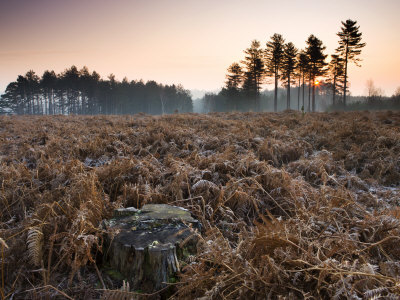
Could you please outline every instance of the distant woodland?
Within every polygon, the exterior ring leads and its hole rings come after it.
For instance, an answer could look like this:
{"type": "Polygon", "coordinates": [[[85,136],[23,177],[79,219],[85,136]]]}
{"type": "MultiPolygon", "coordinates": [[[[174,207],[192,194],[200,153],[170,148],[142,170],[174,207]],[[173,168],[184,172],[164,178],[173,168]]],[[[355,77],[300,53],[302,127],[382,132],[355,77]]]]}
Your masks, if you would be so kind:
{"type": "Polygon", "coordinates": [[[190,92],[179,85],[164,85],[151,81],[146,82],[140,81],[128,81],[125,77],[121,82],[116,80],[112,73],[106,80],[101,79],[99,74],[93,70],[91,74],[86,66],[79,71],[76,66],[72,66],[60,74],[57,74],[53,71],[47,71],[40,77],[32,70],[27,72],[25,76],[20,75],[15,82],[11,82],[7,87],[5,94],[1,96],[0,111],[19,114],[90,114],[131,114],[138,113],[157,114],[192,111],[192,101],[190,92]]]}
{"type": "Polygon", "coordinates": [[[371,79],[366,83],[367,97],[356,97],[349,95],[349,82],[348,65],[353,64],[361,67],[360,53],[366,44],[362,42],[362,34],[355,20],[342,21],[340,30],[337,34],[339,39],[337,49],[331,54],[329,64],[326,60],[328,55],[324,53],[326,48],[321,40],[311,34],[306,41],[306,48],[298,50],[293,43],[285,41],[282,35],[275,33],[266,43],[264,49],[259,41],[253,40],[249,48],[245,49],[243,61],[231,63],[227,70],[225,85],[218,94],[208,93],[201,100],[192,101],[191,93],[180,85],[165,85],[150,81],[128,81],[125,77],[120,83],[112,73],[106,80],[101,79],[97,72],[90,73],[86,66],[79,70],[74,66],[57,75],[54,71],[47,71],[40,77],[32,70],[8,85],[5,93],[0,100],[0,113],[23,114],[132,114],[136,113],[159,114],[179,112],[197,112],[201,113],[229,111],[279,111],[291,109],[307,112],[337,110],[363,110],[400,109],[400,87],[391,98],[383,96],[383,91],[375,86],[371,79]],[[273,90],[262,90],[264,84],[273,84],[273,90]]]}
{"type": "Polygon", "coordinates": [[[324,109],[321,99],[331,98],[330,104],[335,107],[345,107],[348,101],[348,66],[350,62],[359,65],[361,50],[366,44],[362,42],[362,35],[356,21],[346,20],[337,34],[339,38],[338,47],[332,55],[329,64],[326,60],[327,56],[324,52],[326,48],[321,40],[311,34],[306,41],[306,49],[299,49],[291,42],[287,42],[282,35],[275,33],[266,44],[264,49],[259,41],[253,40],[249,48],[244,50],[245,55],[243,61],[233,63],[229,66],[224,89],[217,95],[208,95],[206,106],[216,109],[229,99],[229,105],[240,108],[244,98],[251,99],[250,107],[254,110],[262,109],[262,100],[261,86],[266,82],[272,83],[274,87],[273,102],[273,112],[282,109],[294,109],[308,111],[314,111],[324,109]],[[278,93],[279,85],[286,89],[286,101],[278,101],[278,93]],[[293,104],[293,89],[296,85],[297,103],[293,104]]]}
{"type": "Polygon", "coordinates": [[[203,112],[232,110],[239,111],[281,111],[287,109],[301,110],[305,112],[333,110],[400,109],[400,87],[392,97],[384,97],[381,89],[375,86],[372,80],[368,81],[366,86],[368,97],[349,96],[349,83],[348,64],[354,64],[361,67],[361,61],[359,57],[366,44],[362,42],[362,35],[356,21],[347,20],[342,22],[340,30],[337,34],[339,41],[334,53],[330,55],[329,64],[326,60],[328,56],[325,52],[326,48],[321,40],[311,34],[306,41],[306,49],[299,49],[292,43],[286,41],[282,35],[275,33],[266,43],[264,48],[258,40],[253,40],[249,48],[244,50],[244,58],[239,62],[232,63],[227,70],[225,86],[218,94],[206,94],[201,103],[195,108],[203,112]],[[264,83],[274,84],[274,90],[261,90],[264,83]]]}

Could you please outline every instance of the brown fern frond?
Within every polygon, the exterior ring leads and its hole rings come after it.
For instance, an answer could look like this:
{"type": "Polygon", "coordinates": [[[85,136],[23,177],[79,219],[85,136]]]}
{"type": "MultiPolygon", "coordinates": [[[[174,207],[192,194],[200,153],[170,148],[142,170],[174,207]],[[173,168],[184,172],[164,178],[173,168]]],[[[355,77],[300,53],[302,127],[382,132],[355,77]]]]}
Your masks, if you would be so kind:
{"type": "Polygon", "coordinates": [[[40,266],[42,258],[43,252],[43,234],[42,229],[38,226],[34,226],[36,227],[32,227],[28,230],[27,239],[28,255],[32,264],[36,266],[40,266]]]}
{"type": "Polygon", "coordinates": [[[139,299],[140,293],[132,292],[130,290],[129,282],[128,282],[124,280],[123,282],[123,286],[119,289],[110,290],[108,289],[104,290],[101,299],[104,300],[135,300],[139,299]]]}
{"type": "Polygon", "coordinates": [[[200,180],[192,186],[192,190],[195,192],[207,190],[209,190],[213,191],[218,190],[218,186],[214,183],[210,181],[202,179],[203,180],[200,180]]]}

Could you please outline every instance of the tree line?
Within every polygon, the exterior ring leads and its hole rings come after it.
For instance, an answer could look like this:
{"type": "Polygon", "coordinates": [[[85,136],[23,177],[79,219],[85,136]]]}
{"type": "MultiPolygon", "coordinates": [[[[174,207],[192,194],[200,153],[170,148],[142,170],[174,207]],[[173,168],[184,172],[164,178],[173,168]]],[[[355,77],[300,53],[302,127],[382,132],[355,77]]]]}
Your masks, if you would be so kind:
{"type": "MultiPolygon", "coordinates": [[[[368,110],[400,110],[400,86],[396,89],[392,96],[384,96],[384,91],[380,88],[375,86],[375,85],[371,78],[366,84],[366,88],[367,96],[352,96],[352,102],[341,108],[343,110],[349,111],[368,110]]],[[[336,107],[331,107],[327,109],[332,111],[336,107]]]]}
{"type": "Polygon", "coordinates": [[[141,112],[151,114],[158,114],[178,112],[192,112],[193,107],[190,92],[179,85],[164,85],[151,81],[145,82],[141,81],[129,81],[126,77],[121,81],[117,81],[112,73],[104,81],[96,71],[90,72],[86,66],[79,70],[75,65],[61,73],[57,74],[53,71],[45,71],[40,78],[32,69],[24,75],[19,75],[16,81],[9,83],[0,100],[0,113],[33,114],[132,114],[141,112]]]}
{"type": "Polygon", "coordinates": [[[225,85],[221,92],[217,95],[206,95],[203,100],[205,106],[212,110],[217,108],[220,102],[224,102],[228,109],[240,110],[244,109],[260,110],[260,103],[264,96],[261,92],[261,85],[269,81],[274,82],[273,111],[278,111],[278,96],[279,82],[286,90],[286,109],[291,109],[291,99],[293,87],[297,85],[297,110],[301,108],[307,111],[316,111],[316,88],[321,92],[331,96],[333,106],[346,106],[348,91],[348,63],[354,63],[359,66],[361,50],[365,45],[362,41],[362,34],[359,30],[358,22],[349,19],[342,23],[341,30],[336,34],[339,38],[338,46],[329,63],[325,61],[328,55],[324,53],[326,48],[321,40],[311,34],[306,41],[306,48],[299,51],[292,42],[286,42],[282,35],[275,33],[266,44],[263,49],[259,41],[253,40],[249,48],[244,51],[245,57],[240,63],[236,62],[229,66],[225,85]],[[305,92],[306,88],[308,93],[308,99],[305,99],[305,92]]]}

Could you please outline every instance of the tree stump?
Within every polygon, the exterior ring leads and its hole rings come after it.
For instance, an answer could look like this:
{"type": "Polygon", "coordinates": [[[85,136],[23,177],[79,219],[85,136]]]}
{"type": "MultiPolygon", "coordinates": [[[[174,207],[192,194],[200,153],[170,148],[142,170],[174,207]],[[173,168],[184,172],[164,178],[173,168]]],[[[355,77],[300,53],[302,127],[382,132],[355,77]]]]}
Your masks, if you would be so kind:
{"type": "Polygon", "coordinates": [[[106,262],[114,269],[121,273],[130,284],[131,290],[140,290],[146,292],[153,292],[164,288],[168,282],[174,282],[176,273],[180,271],[180,263],[185,263],[189,255],[195,254],[198,237],[197,230],[201,227],[200,223],[191,216],[189,211],[179,207],[162,204],[149,204],[138,210],[134,208],[115,209],[113,219],[103,221],[103,226],[106,231],[104,254],[106,262]]]}

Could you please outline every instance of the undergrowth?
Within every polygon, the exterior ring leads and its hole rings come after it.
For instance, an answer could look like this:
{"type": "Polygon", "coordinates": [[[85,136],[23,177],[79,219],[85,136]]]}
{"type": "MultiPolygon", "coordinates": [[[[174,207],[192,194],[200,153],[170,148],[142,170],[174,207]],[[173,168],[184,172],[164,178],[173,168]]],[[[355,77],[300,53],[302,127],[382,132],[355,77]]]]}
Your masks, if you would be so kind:
{"type": "Polygon", "coordinates": [[[159,293],[146,294],[130,290],[126,283],[109,275],[101,260],[103,233],[99,224],[118,207],[140,207],[148,203],[167,203],[187,208],[203,225],[197,255],[181,271],[171,299],[277,299],[281,298],[330,299],[398,299],[400,292],[400,211],[397,207],[400,203],[400,113],[319,113],[302,115],[294,112],[278,113],[225,113],[202,115],[188,114],[153,117],[145,115],[123,116],[47,116],[0,117],[0,202],[1,298],[26,299],[58,298],[81,299],[126,299],[157,298],[159,293]]]}

